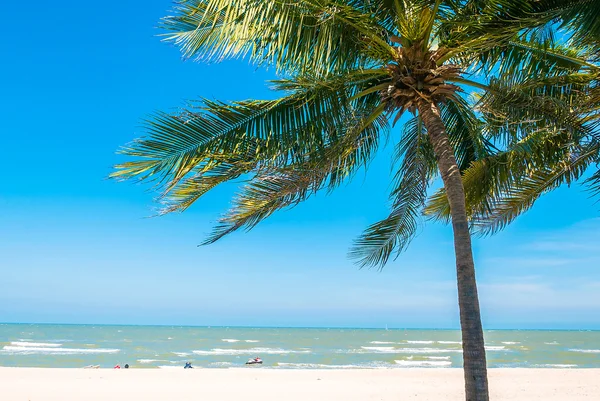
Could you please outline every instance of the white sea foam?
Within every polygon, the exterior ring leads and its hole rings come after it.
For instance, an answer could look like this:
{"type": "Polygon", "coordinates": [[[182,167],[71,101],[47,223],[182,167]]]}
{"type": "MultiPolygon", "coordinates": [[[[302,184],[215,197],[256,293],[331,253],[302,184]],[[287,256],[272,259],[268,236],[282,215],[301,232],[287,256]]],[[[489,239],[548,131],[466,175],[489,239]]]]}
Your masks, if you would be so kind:
{"type": "Polygon", "coordinates": [[[559,343],[555,341],[551,342],[544,342],[544,344],[549,345],[559,345],[559,343]]]}
{"type": "Polygon", "coordinates": [[[292,350],[276,348],[256,348],[244,349],[221,349],[217,348],[209,350],[197,350],[191,351],[195,354],[200,355],[246,355],[273,354],[284,354],[307,353],[311,352],[307,350],[292,350]]]}
{"type": "Polygon", "coordinates": [[[183,357],[191,355],[191,353],[187,352],[171,352],[174,354],[178,356],[183,357]]]}
{"type": "Polygon", "coordinates": [[[485,346],[485,350],[490,351],[498,351],[505,350],[505,346],[485,346]]]}
{"type": "Polygon", "coordinates": [[[117,353],[121,350],[117,349],[109,349],[97,348],[93,349],[75,348],[67,348],[45,347],[35,347],[13,346],[4,346],[2,351],[6,353],[13,354],[52,354],[56,355],[63,354],[85,354],[108,353],[117,353]]]}
{"type": "Polygon", "coordinates": [[[450,356],[427,356],[426,358],[430,359],[431,360],[450,360],[450,356]]]}
{"type": "Polygon", "coordinates": [[[531,366],[533,367],[552,368],[573,368],[579,366],[575,364],[535,364],[531,366]]]}
{"type": "Polygon", "coordinates": [[[586,353],[600,353],[600,349],[569,349],[569,351],[573,352],[586,353]]]}
{"type": "Polygon", "coordinates": [[[353,365],[331,365],[312,363],[290,363],[278,362],[277,365],[281,367],[292,368],[315,369],[330,369],[334,368],[339,369],[345,369],[358,368],[361,366],[353,365]]]}
{"type": "Polygon", "coordinates": [[[372,364],[358,365],[353,364],[345,365],[333,365],[313,363],[290,363],[279,362],[276,364],[280,367],[285,368],[314,369],[379,369],[389,367],[390,365],[385,366],[381,365],[372,364]]]}
{"type": "Polygon", "coordinates": [[[171,340],[173,339],[173,337],[169,337],[166,339],[171,340]]]}
{"type": "Polygon", "coordinates": [[[448,361],[415,361],[399,360],[395,360],[396,365],[411,367],[440,367],[451,366],[452,362],[448,361]]]}
{"type": "Polygon", "coordinates": [[[241,340],[235,339],[221,339],[221,341],[231,343],[239,342],[241,340]]]}
{"type": "Polygon", "coordinates": [[[62,346],[62,344],[56,343],[39,343],[37,342],[19,341],[9,343],[13,346],[26,347],[58,347],[62,346]]]}
{"type": "Polygon", "coordinates": [[[502,342],[502,344],[511,345],[520,344],[520,342],[505,341],[507,342],[502,342]]]}
{"type": "Polygon", "coordinates": [[[395,344],[395,342],[383,341],[371,341],[370,344],[395,344]]]}
{"type": "Polygon", "coordinates": [[[167,360],[153,359],[138,359],[137,361],[142,364],[149,364],[155,362],[168,362],[167,360]]]}
{"type": "Polygon", "coordinates": [[[395,348],[393,347],[368,347],[362,346],[361,349],[378,352],[385,352],[394,351],[395,348]]]}
{"type": "Polygon", "coordinates": [[[434,342],[434,341],[416,340],[407,340],[406,342],[410,344],[433,344],[434,342]]]}
{"type": "Polygon", "coordinates": [[[247,343],[257,343],[261,341],[258,340],[243,340],[247,343]]]}
{"type": "Polygon", "coordinates": [[[230,362],[214,362],[212,363],[211,363],[207,366],[214,367],[224,368],[233,366],[234,364],[230,362]]]}
{"type": "Polygon", "coordinates": [[[460,341],[438,341],[439,344],[462,344],[462,342],[460,341]]]}
{"type": "Polygon", "coordinates": [[[336,351],[336,353],[377,353],[398,354],[396,353],[408,354],[449,353],[458,353],[463,351],[459,349],[428,348],[405,348],[383,347],[361,347],[361,349],[341,350],[336,351]]]}
{"type": "Polygon", "coordinates": [[[399,348],[401,349],[396,349],[396,352],[401,353],[413,353],[417,354],[438,353],[459,353],[463,351],[459,349],[453,349],[431,348],[399,348]]]}

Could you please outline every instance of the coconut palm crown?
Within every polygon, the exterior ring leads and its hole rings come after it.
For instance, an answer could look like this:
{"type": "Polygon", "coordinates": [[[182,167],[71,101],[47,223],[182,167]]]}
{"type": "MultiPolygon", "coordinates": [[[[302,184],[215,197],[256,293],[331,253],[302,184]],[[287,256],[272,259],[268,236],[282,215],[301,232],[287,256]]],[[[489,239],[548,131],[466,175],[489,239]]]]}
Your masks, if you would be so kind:
{"type": "Polygon", "coordinates": [[[161,190],[162,213],[185,210],[215,186],[242,176],[245,182],[230,208],[204,243],[213,242],[241,228],[250,229],[276,211],[297,205],[318,191],[331,191],[351,178],[371,161],[384,137],[395,143],[395,172],[390,197],[391,211],[386,218],[369,226],[355,242],[349,254],[362,266],[383,266],[391,256],[404,250],[414,235],[426,203],[428,186],[438,174],[445,186],[442,195],[454,234],[467,400],[488,400],[486,362],[462,173],[472,164],[505,150],[534,132],[544,136],[559,130],[564,135],[582,135],[580,127],[572,128],[569,108],[544,101],[546,93],[555,93],[560,75],[589,73],[595,65],[585,62],[585,40],[575,36],[582,44],[576,51],[557,43],[552,34],[559,28],[567,30],[587,19],[582,17],[589,1],[521,1],[307,0],[189,0],[176,5],[173,16],[164,18],[165,40],[180,46],[185,57],[213,63],[230,58],[247,58],[256,64],[274,67],[282,78],[271,82],[274,90],[284,93],[278,100],[251,100],[228,103],[204,99],[175,114],[157,113],[145,123],[148,135],[123,148],[122,153],[134,158],[115,167],[114,178],[154,181],[161,190]],[[532,94],[526,85],[541,81],[543,88],[532,94]],[[512,124],[502,124],[508,109],[512,124]],[[524,119],[517,121],[511,116],[519,113],[524,119]],[[565,18],[566,2],[572,12],[565,18]]]}

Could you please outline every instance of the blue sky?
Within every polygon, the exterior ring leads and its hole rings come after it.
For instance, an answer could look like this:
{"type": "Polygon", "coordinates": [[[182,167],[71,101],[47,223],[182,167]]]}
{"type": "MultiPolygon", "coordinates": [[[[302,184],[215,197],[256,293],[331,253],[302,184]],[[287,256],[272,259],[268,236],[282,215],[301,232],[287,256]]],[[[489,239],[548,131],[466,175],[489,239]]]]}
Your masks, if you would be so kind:
{"type": "MultiPolygon", "coordinates": [[[[224,100],[273,97],[263,82],[273,74],[236,60],[210,66],[181,60],[177,49],[157,39],[157,21],[172,6],[167,0],[151,0],[141,5],[127,2],[108,2],[97,8],[78,2],[2,2],[0,12],[3,16],[0,66],[2,159],[0,205],[0,322],[124,323],[151,324],[397,327],[458,327],[458,319],[451,231],[443,225],[426,223],[408,251],[381,271],[357,269],[345,256],[353,238],[370,223],[385,216],[391,163],[384,150],[368,171],[330,196],[320,195],[293,210],[277,214],[248,234],[239,232],[210,247],[197,247],[229,200],[235,186],[220,188],[183,214],[151,219],[153,194],[146,187],[106,180],[113,164],[123,160],[114,150],[141,134],[140,120],[155,110],[172,110],[199,96],[224,100]]],[[[577,185],[570,189],[563,188],[543,198],[534,209],[498,236],[474,241],[484,325],[491,328],[600,328],[600,231],[599,206],[577,185]]]]}

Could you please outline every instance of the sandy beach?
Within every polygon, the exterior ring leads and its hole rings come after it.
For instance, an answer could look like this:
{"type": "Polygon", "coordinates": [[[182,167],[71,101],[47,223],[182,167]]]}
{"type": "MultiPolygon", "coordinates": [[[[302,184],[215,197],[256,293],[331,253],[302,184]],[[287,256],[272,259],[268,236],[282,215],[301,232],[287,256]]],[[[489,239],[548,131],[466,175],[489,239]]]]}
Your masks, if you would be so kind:
{"type": "MultiPolygon", "coordinates": [[[[384,401],[391,400],[460,401],[464,400],[462,388],[462,371],[458,369],[384,369],[362,370],[280,370],[253,368],[243,369],[131,369],[127,370],[89,369],[0,368],[0,399],[4,401],[57,401],[142,400],[147,401],[170,400],[184,401],[193,400],[229,401],[246,400],[274,401],[335,400],[354,401],[373,400],[384,401]]],[[[600,396],[600,369],[491,369],[489,373],[491,396],[494,401],[529,401],[533,400],[560,401],[598,400],[600,396]]]]}

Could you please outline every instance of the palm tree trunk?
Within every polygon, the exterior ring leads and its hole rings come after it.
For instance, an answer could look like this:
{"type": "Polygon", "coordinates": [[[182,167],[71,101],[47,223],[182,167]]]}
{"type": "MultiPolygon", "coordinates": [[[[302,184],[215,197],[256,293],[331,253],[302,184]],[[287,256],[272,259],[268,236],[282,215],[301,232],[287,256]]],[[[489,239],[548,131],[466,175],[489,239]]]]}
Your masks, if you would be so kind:
{"type": "Polygon", "coordinates": [[[427,130],[430,141],[433,146],[451,210],[456,262],[460,316],[462,336],[466,401],[489,401],[485,349],[476,282],[470,234],[466,211],[464,189],[459,169],[437,105],[432,102],[423,101],[418,104],[419,114],[427,130]]]}

